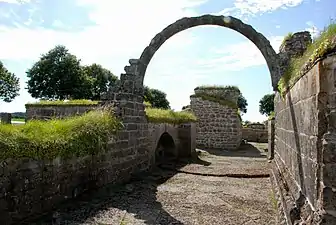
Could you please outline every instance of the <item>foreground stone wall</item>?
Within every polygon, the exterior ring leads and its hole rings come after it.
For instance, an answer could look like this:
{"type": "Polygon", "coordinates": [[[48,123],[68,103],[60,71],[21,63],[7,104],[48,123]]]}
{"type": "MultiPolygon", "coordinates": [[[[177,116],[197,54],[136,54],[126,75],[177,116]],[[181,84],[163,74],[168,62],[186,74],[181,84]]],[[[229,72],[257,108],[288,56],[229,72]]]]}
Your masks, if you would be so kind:
{"type": "Polygon", "coordinates": [[[26,107],[26,121],[33,119],[40,120],[45,120],[50,119],[54,117],[59,118],[63,118],[71,116],[80,115],[84,114],[84,113],[97,108],[99,106],[97,105],[40,105],[36,104],[36,105],[27,104],[26,107]]]}
{"type": "Polygon", "coordinates": [[[238,148],[241,142],[242,138],[242,129],[241,122],[237,114],[237,110],[230,107],[222,105],[218,103],[203,99],[199,97],[191,97],[191,108],[194,113],[198,119],[196,126],[196,145],[201,147],[210,148],[228,149],[230,150],[238,148]]]}
{"type": "Polygon", "coordinates": [[[0,224],[16,224],[20,221],[31,216],[35,216],[41,213],[49,210],[68,199],[74,198],[85,191],[85,190],[103,186],[107,184],[120,183],[128,180],[132,174],[145,170],[149,167],[149,150],[145,148],[136,142],[136,136],[131,135],[128,130],[122,130],[115,136],[111,137],[108,147],[108,151],[94,156],[90,155],[64,160],[58,158],[51,161],[45,160],[36,160],[27,158],[21,159],[9,159],[4,161],[0,161],[0,224]]]}
{"type": "Polygon", "coordinates": [[[285,96],[284,101],[277,92],[275,99],[275,108],[276,112],[275,127],[275,140],[272,179],[276,191],[279,204],[280,220],[286,224],[296,224],[300,222],[304,224],[336,224],[336,197],[335,192],[336,176],[335,137],[336,100],[335,96],[336,90],[336,56],[332,56],[319,62],[295,84],[285,96]]]}
{"type": "Polygon", "coordinates": [[[267,143],[268,141],[268,136],[267,129],[263,129],[245,128],[246,127],[242,128],[242,139],[243,139],[250,142],[256,142],[267,143]]]}

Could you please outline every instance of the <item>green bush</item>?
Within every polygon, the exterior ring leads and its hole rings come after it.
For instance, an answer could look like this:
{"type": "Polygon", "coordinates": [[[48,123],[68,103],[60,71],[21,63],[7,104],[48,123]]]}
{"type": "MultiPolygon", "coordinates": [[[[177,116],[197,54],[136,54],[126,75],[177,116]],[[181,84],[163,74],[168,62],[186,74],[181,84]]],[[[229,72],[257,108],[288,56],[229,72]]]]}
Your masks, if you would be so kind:
{"type": "Polygon", "coordinates": [[[303,69],[307,62],[310,67],[320,58],[336,50],[336,23],[331,23],[328,27],[327,26],[314,41],[314,42],[307,47],[307,49],[301,57],[294,58],[291,62],[287,69],[279,81],[278,86],[279,91],[283,97],[287,90],[293,86],[304,74],[303,69]]]}
{"type": "Polygon", "coordinates": [[[193,113],[185,111],[175,112],[171,110],[167,110],[154,108],[146,108],[146,114],[149,122],[156,123],[180,124],[198,121],[196,117],[193,113]]]}
{"type": "Polygon", "coordinates": [[[26,106],[39,106],[43,105],[52,106],[60,106],[64,105],[66,106],[71,105],[75,106],[86,105],[98,105],[98,101],[94,101],[85,99],[81,99],[79,100],[73,100],[65,101],[57,100],[53,101],[41,100],[37,102],[31,103],[27,103],[26,106]]]}
{"type": "Polygon", "coordinates": [[[107,143],[110,136],[114,134],[116,130],[120,129],[122,125],[113,115],[112,111],[102,110],[95,110],[82,115],[63,119],[55,119],[47,121],[42,121],[32,120],[21,126],[4,125],[0,125],[0,159],[27,157],[37,159],[53,159],[59,156],[63,158],[96,154],[97,152],[106,150],[107,143]]]}
{"type": "Polygon", "coordinates": [[[193,90],[221,90],[232,91],[236,91],[240,92],[239,88],[236,86],[226,85],[228,86],[220,85],[202,85],[197,87],[193,90]]]}

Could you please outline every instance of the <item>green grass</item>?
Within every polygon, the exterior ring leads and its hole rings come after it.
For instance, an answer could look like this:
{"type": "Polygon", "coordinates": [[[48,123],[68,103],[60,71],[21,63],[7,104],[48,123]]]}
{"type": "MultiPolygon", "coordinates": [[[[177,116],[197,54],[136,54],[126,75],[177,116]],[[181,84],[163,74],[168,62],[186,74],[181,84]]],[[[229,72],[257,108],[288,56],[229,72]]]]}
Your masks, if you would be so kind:
{"type": "Polygon", "coordinates": [[[193,98],[191,97],[197,97],[203,99],[201,100],[206,100],[219,103],[220,105],[227,106],[231,108],[238,109],[238,108],[237,104],[233,102],[222,98],[218,96],[213,96],[205,94],[194,94],[189,97],[193,98]]]}
{"type": "Polygon", "coordinates": [[[237,86],[233,86],[227,85],[228,86],[218,85],[201,85],[203,86],[199,86],[194,89],[195,90],[221,90],[234,91],[238,91],[240,92],[239,88],[237,86]]]}
{"type": "Polygon", "coordinates": [[[76,106],[85,105],[97,105],[98,103],[98,101],[95,101],[83,99],[79,99],[77,100],[73,100],[65,101],[57,100],[53,101],[41,100],[37,102],[31,103],[27,103],[26,106],[46,106],[61,106],[66,105],[64,106],[72,105],[76,106]]]}
{"type": "Polygon", "coordinates": [[[275,112],[271,112],[268,118],[268,120],[271,120],[275,118],[275,112]]]}
{"type": "Polygon", "coordinates": [[[283,45],[285,42],[293,37],[293,33],[291,32],[287,33],[287,34],[284,38],[282,42],[283,45]]]}
{"type": "Polygon", "coordinates": [[[25,122],[25,119],[23,118],[13,118],[10,120],[17,122],[25,122]]]}
{"type": "Polygon", "coordinates": [[[280,93],[283,98],[285,93],[304,75],[306,71],[302,71],[307,62],[310,67],[319,59],[328,54],[336,50],[336,23],[333,22],[327,27],[324,30],[314,41],[314,42],[307,47],[307,49],[301,57],[294,58],[291,62],[288,68],[283,75],[280,80],[278,84],[278,88],[280,93]]]}
{"type": "Polygon", "coordinates": [[[145,108],[146,107],[152,107],[151,103],[147,101],[144,101],[145,108]]]}
{"type": "Polygon", "coordinates": [[[120,129],[122,125],[113,115],[110,111],[96,110],[98,111],[92,111],[80,116],[70,117],[62,120],[56,119],[45,121],[32,120],[21,126],[4,125],[0,125],[0,159],[27,157],[37,159],[53,159],[59,156],[63,158],[96,154],[97,152],[106,150],[107,143],[110,136],[114,134],[116,130],[120,129]]]}
{"type": "Polygon", "coordinates": [[[167,110],[154,108],[146,108],[146,114],[149,122],[156,123],[180,124],[198,121],[196,117],[193,113],[185,111],[175,112],[171,110],[167,110]]]}

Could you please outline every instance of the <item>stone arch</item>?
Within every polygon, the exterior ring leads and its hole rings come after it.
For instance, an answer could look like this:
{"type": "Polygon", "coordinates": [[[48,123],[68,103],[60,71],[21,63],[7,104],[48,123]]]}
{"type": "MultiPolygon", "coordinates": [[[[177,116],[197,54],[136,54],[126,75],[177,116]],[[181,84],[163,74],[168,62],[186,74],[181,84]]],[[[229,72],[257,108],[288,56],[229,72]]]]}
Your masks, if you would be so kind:
{"type": "Polygon", "coordinates": [[[155,161],[159,163],[166,159],[171,158],[176,158],[177,156],[176,148],[176,144],[173,138],[168,132],[163,132],[157,142],[155,152],[155,161]]]}
{"type": "MultiPolygon", "coordinates": [[[[164,29],[153,38],[148,46],[144,50],[138,60],[132,59],[129,61],[130,65],[125,67],[125,74],[139,76],[135,81],[139,84],[133,87],[136,87],[143,84],[145,73],[148,65],[156,52],[164,42],[174,35],[180,32],[193,27],[204,25],[215,25],[225,27],[234,30],[238,32],[253,42],[263,55],[267,63],[270,73],[272,82],[273,90],[277,92],[277,84],[281,76],[279,58],[267,38],[262,34],[258,32],[250,25],[244,23],[240,20],[234,17],[228,16],[215,16],[209,14],[196,17],[185,17],[171,24],[164,29]]],[[[120,87],[123,89],[126,87],[120,87]]]]}

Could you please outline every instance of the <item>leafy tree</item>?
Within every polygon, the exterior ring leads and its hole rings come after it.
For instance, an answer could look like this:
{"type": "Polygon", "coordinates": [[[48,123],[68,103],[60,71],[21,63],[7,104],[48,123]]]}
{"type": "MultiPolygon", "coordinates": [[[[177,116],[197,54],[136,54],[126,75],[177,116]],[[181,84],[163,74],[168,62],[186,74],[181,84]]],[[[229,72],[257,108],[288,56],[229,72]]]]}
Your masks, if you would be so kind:
{"type": "Polygon", "coordinates": [[[245,113],[247,112],[247,108],[248,104],[247,101],[244,96],[240,93],[239,97],[238,98],[237,104],[239,109],[241,113],[245,113]]]}
{"type": "Polygon", "coordinates": [[[274,110],[274,100],[275,94],[268,94],[264,96],[263,97],[259,102],[259,112],[263,115],[265,115],[270,116],[271,114],[274,110]]]}
{"type": "Polygon", "coordinates": [[[169,109],[170,109],[170,104],[168,100],[166,98],[166,94],[163,92],[157,89],[152,89],[147,86],[145,86],[144,89],[144,100],[150,103],[151,103],[152,107],[156,108],[169,109]]]}
{"type": "Polygon", "coordinates": [[[7,70],[1,61],[0,62],[0,99],[4,101],[5,102],[11,102],[16,97],[19,95],[20,86],[19,85],[19,78],[16,77],[15,74],[12,73],[7,70]]]}
{"type": "Polygon", "coordinates": [[[64,46],[58,45],[45,54],[42,55],[39,61],[34,64],[27,72],[28,82],[28,93],[30,93],[32,97],[36,98],[53,99],[58,99],[62,100],[67,99],[76,99],[85,98],[89,93],[84,90],[89,86],[91,81],[88,79],[80,65],[80,60],[75,56],[69,53],[68,49],[64,46]]]}
{"type": "Polygon", "coordinates": [[[92,92],[90,99],[94,100],[98,100],[100,99],[100,95],[108,90],[108,88],[114,85],[118,79],[118,77],[108,70],[97,64],[93,64],[88,66],[84,66],[83,68],[88,80],[89,80],[88,85],[92,87],[90,87],[91,94],[92,92]]]}

